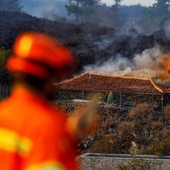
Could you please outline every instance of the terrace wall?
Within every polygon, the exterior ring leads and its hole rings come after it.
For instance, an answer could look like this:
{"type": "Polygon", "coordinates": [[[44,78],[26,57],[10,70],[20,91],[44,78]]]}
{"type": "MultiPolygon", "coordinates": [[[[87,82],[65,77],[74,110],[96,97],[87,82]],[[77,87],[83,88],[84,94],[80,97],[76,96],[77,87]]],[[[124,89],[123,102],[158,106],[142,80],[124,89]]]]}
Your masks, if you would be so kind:
{"type": "MultiPolygon", "coordinates": [[[[134,157],[130,155],[128,156],[129,155],[120,156],[118,153],[117,155],[111,154],[104,155],[100,154],[95,154],[100,156],[95,156],[91,154],[91,156],[83,156],[83,155],[77,158],[77,162],[80,169],[81,170],[116,170],[118,165],[126,165],[129,163],[133,164],[132,163],[132,161],[139,160],[139,165],[141,164],[143,165],[143,169],[140,165],[140,170],[141,169],[150,170],[169,170],[170,168],[170,161],[169,157],[165,159],[157,157],[158,156],[149,156],[145,155],[141,156],[140,154],[140,158],[135,158],[134,160],[134,157]]],[[[136,167],[137,170],[139,167],[136,167]]],[[[133,168],[135,168],[134,166],[133,168]]]]}

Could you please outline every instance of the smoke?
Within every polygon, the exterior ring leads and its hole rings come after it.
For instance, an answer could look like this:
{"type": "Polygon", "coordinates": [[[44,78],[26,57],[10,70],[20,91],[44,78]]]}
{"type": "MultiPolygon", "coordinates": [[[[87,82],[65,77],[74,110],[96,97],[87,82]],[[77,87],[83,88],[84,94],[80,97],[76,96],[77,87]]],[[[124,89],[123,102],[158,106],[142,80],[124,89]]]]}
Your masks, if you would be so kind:
{"type": "Polygon", "coordinates": [[[159,46],[155,46],[154,48],[144,50],[141,54],[136,54],[132,59],[124,58],[126,57],[116,56],[114,59],[113,57],[106,61],[101,65],[89,65],[84,67],[84,71],[90,71],[100,73],[110,74],[114,74],[124,76],[143,77],[148,77],[152,78],[155,82],[161,85],[168,86],[170,86],[170,76],[168,72],[162,62],[166,62],[169,58],[160,50],[159,46]]]}
{"type": "Polygon", "coordinates": [[[54,15],[52,14],[55,14],[59,16],[67,16],[67,12],[64,6],[69,4],[69,2],[64,0],[60,1],[52,0],[28,0],[20,0],[20,5],[23,6],[22,10],[26,13],[31,15],[34,16],[41,18],[45,18],[49,19],[54,20],[54,15]]]}
{"type": "Polygon", "coordinates": [[[166,23],[168,24],[166,24],[164,29],[166,34],[169,39],[170,39],[170,21],[168,22],[166,23]]]}
{"type": "Polygon", "coordinates": [[[125,70],[125,69],[130,67],[129,62],[130,61],[126,58],[124,58],[120,56],[119,56],[114,59],[112,59],[112,58],[107,61],[101,65],[88,65],[84,67],[85,72],[88,71],[90,71],[100,73],[113,74],[117,73],[117,71],[121,72],[121,71],[125,70]]]}
{"type": "MultiPolygon", "coordinates": [[[[146,8],[146,7],[139,5],[132,5],[130,6],[120,5],[118,9],[114,11],[114,8],[105,4],[100,3],[100,4],[92,6],[88,6],[88,9],[82,9],[79,15],[79,23],[96,23],[102,26],[106,26],[115,28],[116,29],[129,30],[130,28],[134,28],[138,30],[138,32],[147,34],[148,35],[159,29],[155,24],[154,26],[155,23],[142,24],[142,18],[141,11],[146,8]]],[[[45,18],[51,20],[55,20],[59,22],[65,23],[66,21],[72,23],[77,23],[76,21],[76,17],[73,15],[67,15],[67,11],[65,7],[65,5],[69,5],[69,1],[67,0],[18,0],[20,1],[20,5],[24,7],[22,9],[25,13],[41,18],[45,18]]],[[[114,1],[113,4],[114,6],[114,1]]],[[[80,5],[81,7],[81,2],[80,5]]]]}

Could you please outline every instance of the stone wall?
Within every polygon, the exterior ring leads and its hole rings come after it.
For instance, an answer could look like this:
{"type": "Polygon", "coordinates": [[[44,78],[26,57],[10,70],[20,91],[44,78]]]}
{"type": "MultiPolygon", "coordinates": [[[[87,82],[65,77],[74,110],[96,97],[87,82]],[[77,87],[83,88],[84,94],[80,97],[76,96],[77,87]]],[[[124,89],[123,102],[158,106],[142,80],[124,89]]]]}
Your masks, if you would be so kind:
{"type": "Polygon", "coordinates": [[[115,154],[86,154],[79,156],[77,159],[78,166],[80,169],[81,170],[116,170],[118,165],[126,165],[134,160],[141,160],[141,162],[144,162],[148,164],[147,169],[143,168],[146,170],[170,170],[170,156],[168,156],[160,158],[156,156],[148,155],[136,155],[136,157],[126,154],[125,155],[115,154]]]}

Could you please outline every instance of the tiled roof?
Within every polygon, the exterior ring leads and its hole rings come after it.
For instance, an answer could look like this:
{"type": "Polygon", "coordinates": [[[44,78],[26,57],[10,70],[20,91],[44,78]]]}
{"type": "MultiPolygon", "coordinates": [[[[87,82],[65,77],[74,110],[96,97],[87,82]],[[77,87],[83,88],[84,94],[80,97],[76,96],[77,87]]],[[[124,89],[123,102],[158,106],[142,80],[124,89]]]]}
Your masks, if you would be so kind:
{"type": "Polygon", "coordinates": [[[166,92],[164,88],[159,87],[155,84],[151,78],[150,78],[128,77],[124,76],[113,75],[101,74],[90,72],[88,72],[81,75],[66,81],[56,84],[55,85],[56,89],[65,90],[85,91],[108,91],[130,93],[139,93],[158,94],[164,93],[166,92]]]}

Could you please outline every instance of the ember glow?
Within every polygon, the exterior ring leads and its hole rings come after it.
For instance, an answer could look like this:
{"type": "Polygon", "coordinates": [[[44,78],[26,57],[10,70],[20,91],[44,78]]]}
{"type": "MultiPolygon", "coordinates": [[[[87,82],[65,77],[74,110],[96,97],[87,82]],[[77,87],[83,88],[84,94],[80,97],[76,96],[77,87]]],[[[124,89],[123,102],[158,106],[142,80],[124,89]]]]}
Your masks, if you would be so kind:
{"type": "Polygon", "coordinates": [[[163,65],[167,71],[168,73],[170,70],[170,55],[166,55],[164,56],[168,59],[167,60],[162,62],[163,65]]]}
{"type": "Polygon", "coordinates": [[[160,63],[163,65],[164,71],[163,69],[161,73],[163,74],[160,74],[159,78],[162,80],[167,80],[168,78],[169,73],[170,69],[170,55],[164,55],[164,60],[160,63]]]}

